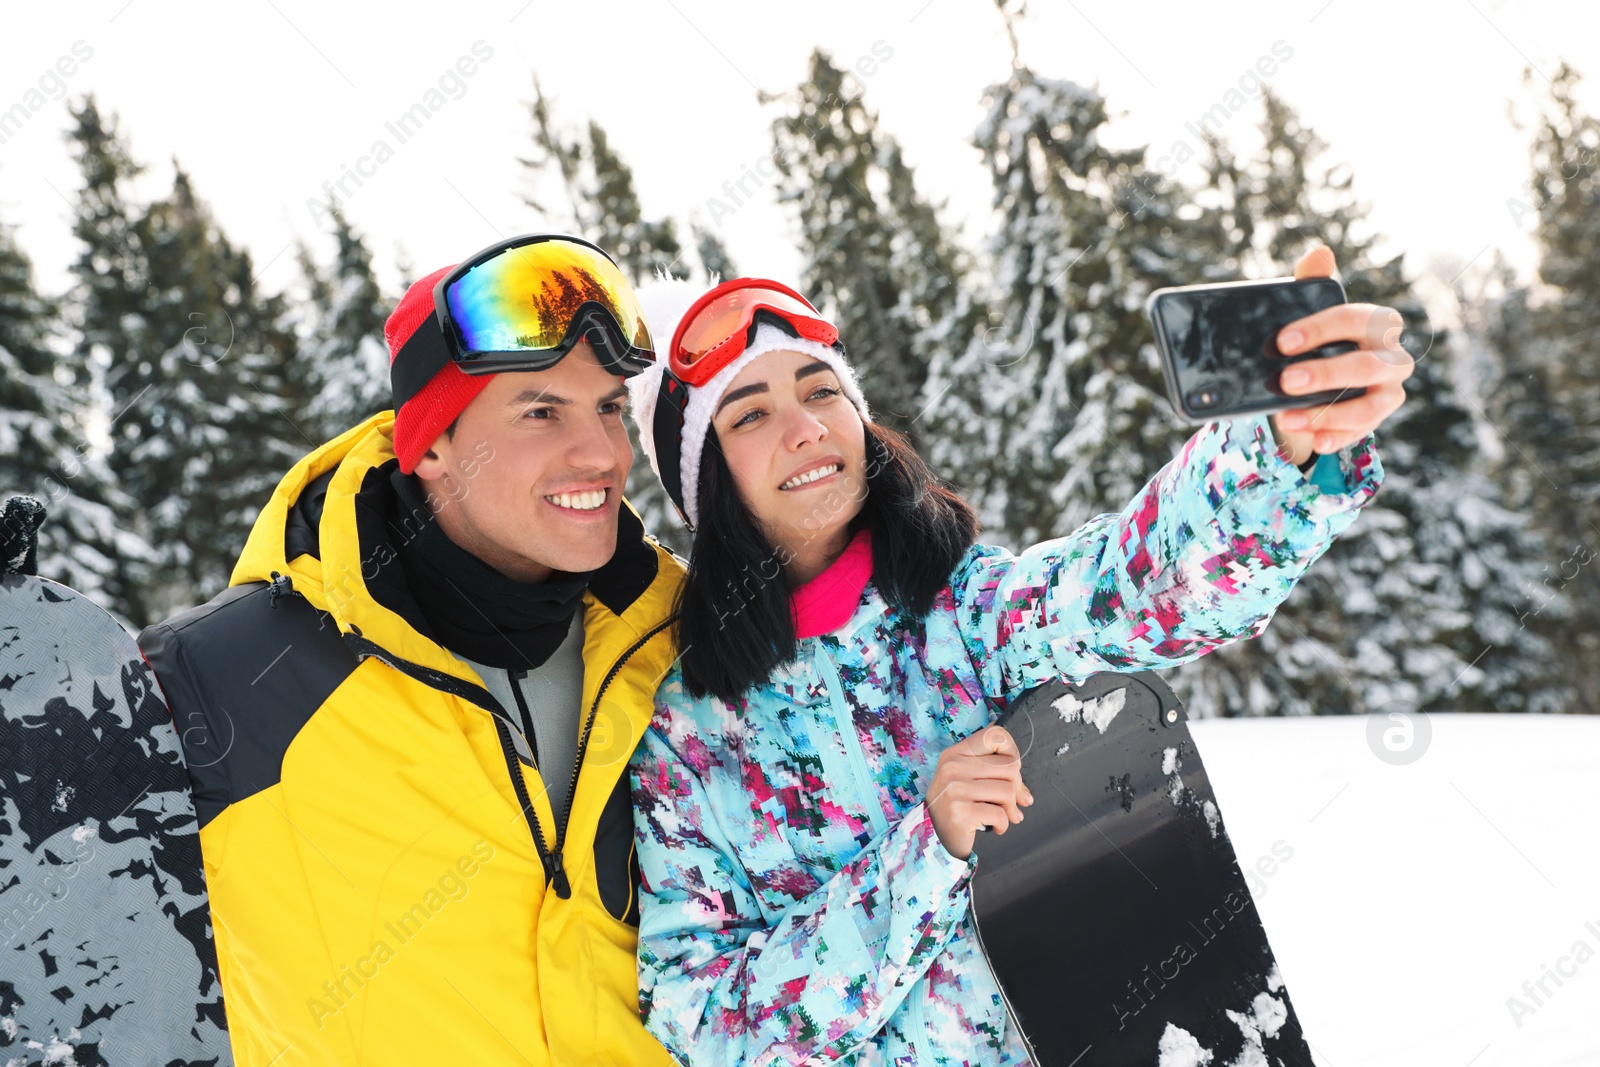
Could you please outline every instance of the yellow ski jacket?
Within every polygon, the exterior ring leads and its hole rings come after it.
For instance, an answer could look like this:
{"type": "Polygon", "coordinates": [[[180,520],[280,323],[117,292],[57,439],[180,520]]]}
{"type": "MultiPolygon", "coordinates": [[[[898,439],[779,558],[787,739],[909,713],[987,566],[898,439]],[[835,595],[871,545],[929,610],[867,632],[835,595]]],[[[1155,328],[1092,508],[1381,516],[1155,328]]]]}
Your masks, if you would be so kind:
{"type": "Polygon", "coordinates": [[[678,559],[647,537],[631,508],[623,508],[614,560],[594,575],[584,596],[584,705],[576,766],[542,771],[516,755],[516,719],[491,696],[476,673],[433,640],[405,586],[395,547],[410,530],[390,488],[392,413],[381,414],[312,452],[287,474],[256,522],[227,590],[208,603],[148,629],[139,637],[171,706],[192,778],[228,1028],[240,1067],[374,1064],[668,1064],[672,1058],[643,1028],[636,1010],[637,875],[626,770],[629,756],[650,720],[654,690],[675,657],[668,617],[683,570],[678,559]],[[572,791],[568,823],[556,826],[546,789],[572,791]]]}

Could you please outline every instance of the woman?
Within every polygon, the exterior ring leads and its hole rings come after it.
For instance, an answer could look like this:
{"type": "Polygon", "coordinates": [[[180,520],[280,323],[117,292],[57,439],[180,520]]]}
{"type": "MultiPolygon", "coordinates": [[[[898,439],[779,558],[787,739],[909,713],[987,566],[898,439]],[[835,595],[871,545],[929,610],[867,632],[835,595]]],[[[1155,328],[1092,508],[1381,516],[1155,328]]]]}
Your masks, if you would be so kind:
{"type": "MultiPolygon", "coordinates": [[[[1097,671],[1170,667],[1262,630],[1295,581],[1369,501],[1383,476],[1369,432],[1400,404],[1409,367],[1392,349],[1337,356],[1314,365],[1315,380],[1292,391],[1367,384],[1367,396],[1332,406],[1317,420],[1321,441],[1257,417],[1204,426],[1127,509],[1017,555],[976,543],[973,511],[938,483],[898,435],[875,425],[832,329],[798,293],[742,278],[702,296],[684,286],[640,290],[658,342],[658,367],[633,380],[634,409],[648,457],[695,535],[677,624],[682,656],[659,687],[653,720],[630,766],[641,882],[640,1005],[648,1029],[688,1064],[785,1063],[855,1056],[882,1063],[1022,1063],[1027,1059],[965,917],[976,829],[1004,832],[1031,804],[1011,737],[991,719],[1016,694],[1054,679],[1079,680],[1097,671]],[[1314,484],[1293,464],[1315,445],[1344,450],[1315,462],[1314,484]]],[[[1336,339],[1361,340],[1377,309],[1346,306],[1301,321],[1302,350],[1336,339]]],[[[1331,274],[1332,255],[1319,248],[1298,270],[1331,274]]]]}

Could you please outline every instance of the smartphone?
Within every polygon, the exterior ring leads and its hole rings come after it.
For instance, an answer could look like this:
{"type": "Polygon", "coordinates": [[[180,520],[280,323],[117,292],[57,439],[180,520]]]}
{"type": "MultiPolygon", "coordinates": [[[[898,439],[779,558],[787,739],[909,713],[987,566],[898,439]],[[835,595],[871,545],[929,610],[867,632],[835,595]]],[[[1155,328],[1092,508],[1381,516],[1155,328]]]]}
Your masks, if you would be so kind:
{"type": "Polygon", "coordinates": [[[1285,394],[1278,384],[1281,371],[1292,364],[1355,350],[1360,346],[1347,341],[1333,343],[1293,356],[1284,356],[1275,344],[1278,331],[1298,319],[1347,301],[1341,284],[1337,278],[1294,278],[1161,288],[1150,295],[1145,307],[1161,357],[1171,404],[1179,416],[1192,423],[1249,414],[1312,406],[1365,395],[1365,387],[1298,395],[1285,394]]]}

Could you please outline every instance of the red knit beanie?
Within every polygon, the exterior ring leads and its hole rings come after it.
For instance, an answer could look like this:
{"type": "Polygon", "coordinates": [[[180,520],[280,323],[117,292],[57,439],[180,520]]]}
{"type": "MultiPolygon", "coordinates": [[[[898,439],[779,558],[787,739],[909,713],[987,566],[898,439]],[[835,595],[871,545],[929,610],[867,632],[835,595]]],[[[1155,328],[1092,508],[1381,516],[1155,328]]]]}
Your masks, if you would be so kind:
{"type": "MultiPolygon", "coordinates": [[[[417,463],[444,431],[489,383],[494,375],[468,375],[450,361],[395,413],[393,445],[402,473],[411,474],[417,463]]],[[[386,322],[384,331],[392,362],[419,325],[436,312],[433,293],[436,283],[456,266],[452,265],[440,269],[413,283],[386,322]]]]}

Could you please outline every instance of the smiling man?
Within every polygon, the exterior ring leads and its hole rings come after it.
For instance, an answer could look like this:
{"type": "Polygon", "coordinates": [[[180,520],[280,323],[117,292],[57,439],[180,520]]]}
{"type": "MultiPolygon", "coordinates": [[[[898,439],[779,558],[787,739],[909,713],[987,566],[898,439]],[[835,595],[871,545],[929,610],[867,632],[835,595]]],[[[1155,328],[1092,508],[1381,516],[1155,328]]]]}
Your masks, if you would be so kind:
{"type": "Polygon", "coordinates": [[[226,1013],[239,1065],[670,1063],[637,1018],[635,867],[625,763],[650,718],[652,692],[675,655],[666,626],[682,565],[646,535],[621,494],[633,459],[623,420],[624,380],[654,359],[648,334],[629,286],[604,252],[576,239],[533,235],[502,243],[413,284],[386,324],[395,406],[314,451],[287,474],[257,521],[227,592],[140,635],[176,718],[196,797],[226,1013]]]}

